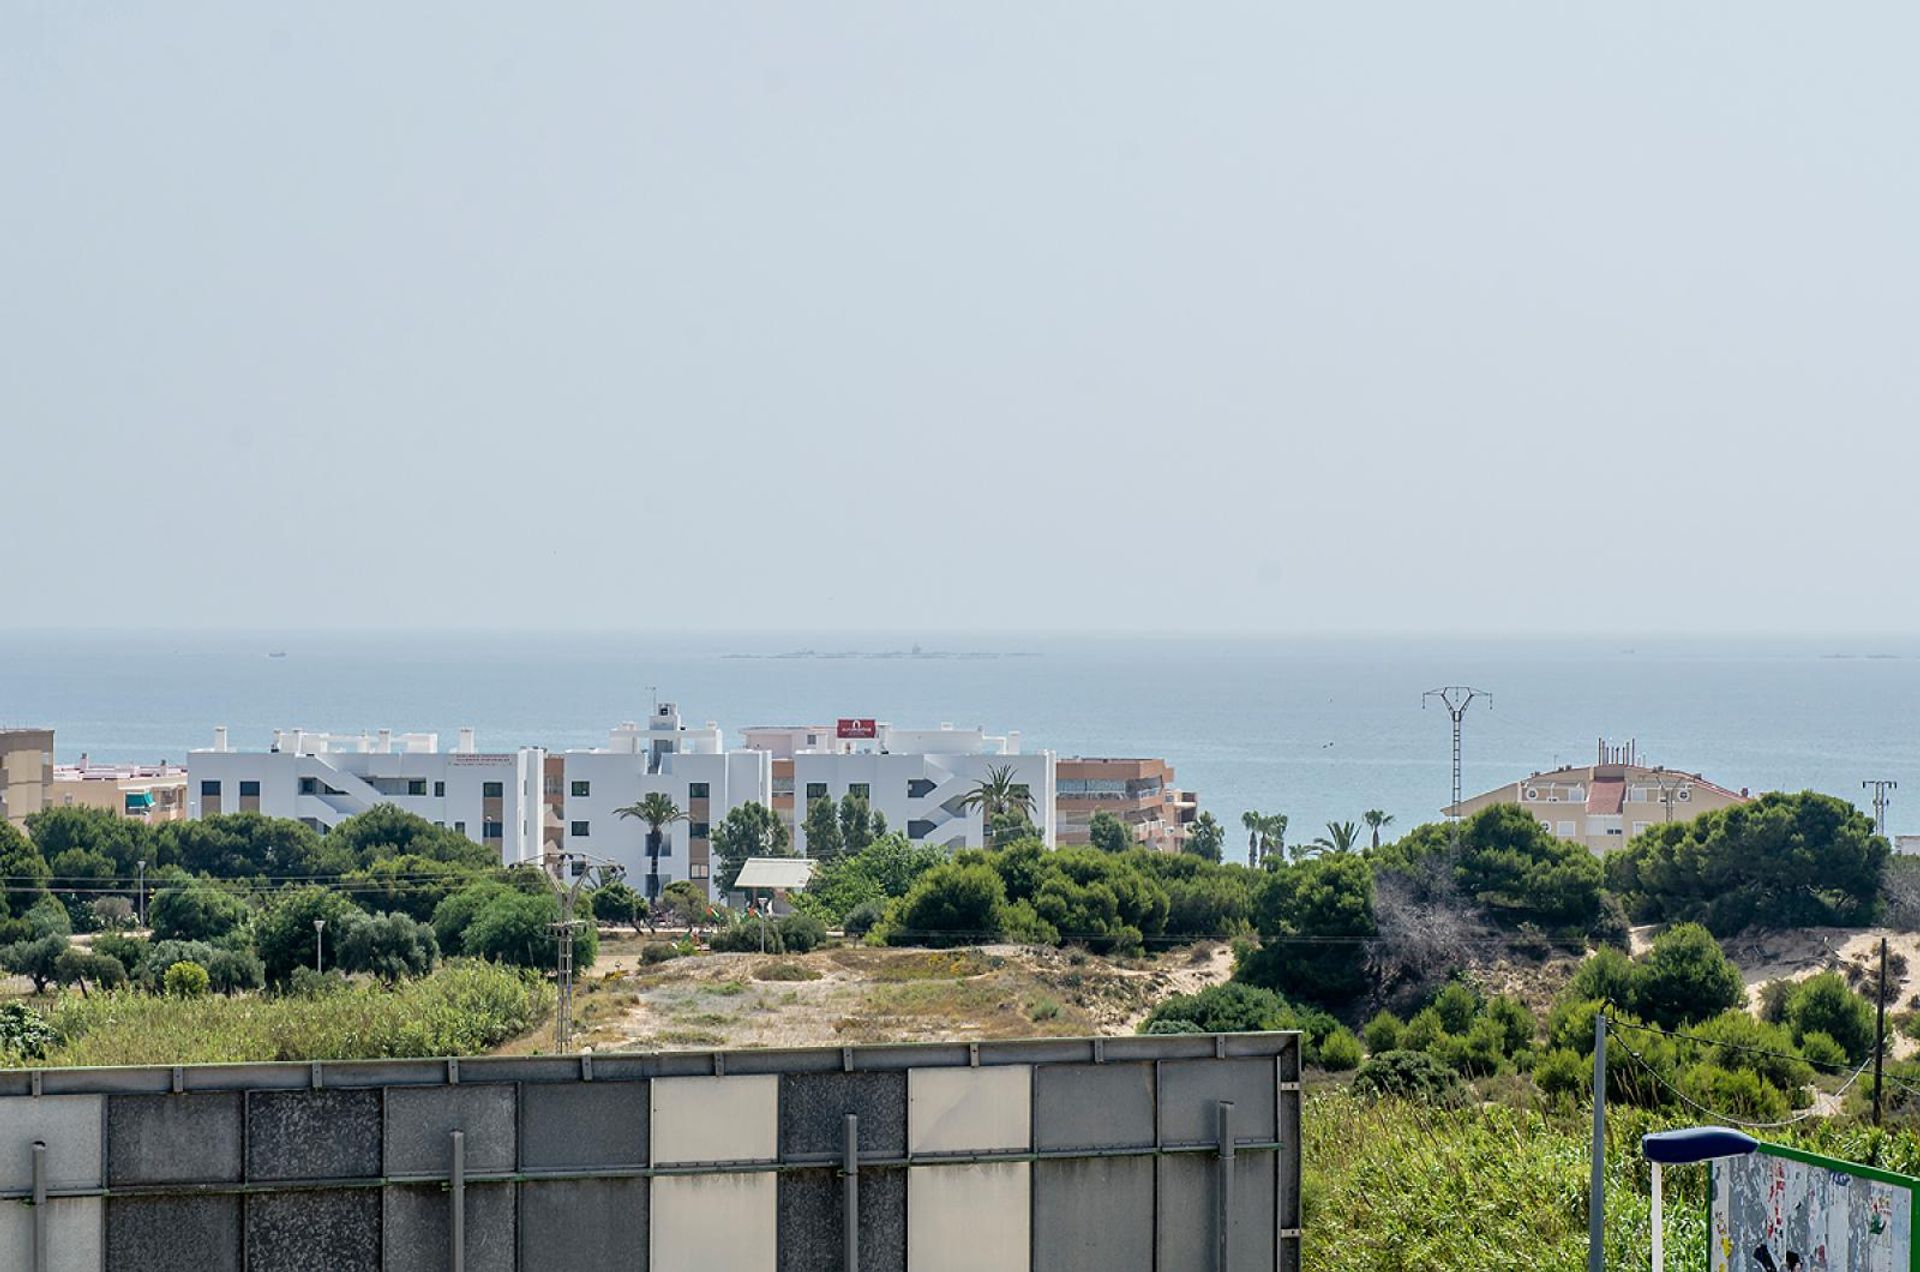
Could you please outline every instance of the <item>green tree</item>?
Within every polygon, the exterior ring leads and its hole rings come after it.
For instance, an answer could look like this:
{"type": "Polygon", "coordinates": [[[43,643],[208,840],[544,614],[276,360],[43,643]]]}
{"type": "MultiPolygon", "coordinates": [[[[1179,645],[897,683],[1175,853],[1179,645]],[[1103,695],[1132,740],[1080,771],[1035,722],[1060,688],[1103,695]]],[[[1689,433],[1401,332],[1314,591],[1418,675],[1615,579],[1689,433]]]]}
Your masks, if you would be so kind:
{"type": "Polygon", "coordinates": [[[405,978],[427,975],[438,961],[439,950],[433,928],[401,912],[351,918],[340,945],[340,967],[347,972],[371,974],[389,987],[405,978]]]}
{"type": "Polygon", "coordinates": [[[1208,812],[1201,812],[1189,829],[1182,845],[1183,851],[1211,862],[1218,863],[1223,859],[1225,828],[1208,812]]]}
{"type": "Polygon", "coordinates": [[[1358,830],[1354,822],[1330,822],[1326,824],[1326,836],[1317,837],[1312,843],[1311,848],[1318,852],[1348,853],[1353,851],[1358,841],[1358,830]]]}
{"type": "Polygon", "coordinates": [[[1606,860],[1607,881],[1637,922],[1695,921],[1721,936],[1751,927],[1857,926],[1873,919],[1891,849],[1868,817],[1844,801],[1814,792],[1776,793],[1684,821],[1657,824],[1606,860]]]}
{"type": "Polygon", "coordinates": [[[0,967],[13,974],[30,978],[35,994],[45,992],[47,985],[56,979],[58,961],[70,946],[66,935],[50,934],[40,937],[19,941],[0,949],[0,967]]]}
{"type": "Polygon", "coordinates": [[[1392,815],[1378,809],[1369,809],[1363,815],[1363,820],[1371,833],[1371,847],[1375,850],[1379,850],[1382,830],[1393,823],[1395,819],[1392,815]]]}
{"type": "MultiPolygon", "coordinates": [[[[921,875],[947,859],[946,853],[936,846],[911,842],[902,834],[888,834],[877,838],[865,849],[822,864],[816,869],[804,892],[794,902],[830,924],[843,924],[854,910],[864,905],[884,906],[890,899],[904,896],[921,875]]],[[[1011,849],[996,854],[996,858],[1004,857],[1011,849]]]]}
{"type": "Polygon", "coordinates": [[[145,860],[151,870],[162,864],[149,826],[108,809],[74,805],[53,807],[27,816],[26,829],[44,857],[51,863],[67,852],[98,854],[113,862],[112,878],[131,883],[137,874],[137,862],[145,860]]]}
{"type": "Polygon", "coordinates": [[[353,919],[364,914],[345,895],[324,887],[304,886],[281,891],[255,924],[256,946],[269,980],[277,984],[285,981],[297,967],[314,965],[316,944],[315,920],[325,920],[319,935],[322,968],[338,966],[339,945],[353,919]]]}
{"type": "Polygon", "coordinates": [[[465,946],[465,934],[477,914],[496,897],[518,891],[507,883],[496,879],[477,880],[445,898],[435,910],[432,920],[438,946],[447,955],[470,953],[465,946]]]}
{"type": "Polygon", "coordinates": [[[687,928],[691,932],[697,932],[700,927],[713,921],[714,912],[703,887],[689,880],[678,880],[666,886],[660,898],[669,923],[687,928]]]}
{"type": "Polygon", "coordinates": [[[377,804],[366,812],[350,816],[333,827],[324,837],[327,848],[351,855],[354,865],[365,867],[389,858],[406,857],[471,868],[482,868],[499,865],[499,853],[473,841],[460,832],[445,828],[392,804],[377,804]]]}
{"type": "Polygon", "coordinates": [[[958,807],[963,811],[980,813],[990,847],[1022,837],[1014,832],[1021,822],[1029,827],[1036,805],[1028,785],[1017,780],[1014,765],[989,766],[985,777],[977,781],[959,798],[958,807]]]}
{"type": "Polygon", "coordinates": [[[469,865],[435,856],[406,854],[380,857],[345,876],[342,882],[351,890],[358,903],[372,911],[402,913],[421,921],[429,921],[441,902],[470,883],[491,873],[469,865]]]}
{"type": "Polygon", "coordinates": [[[1137,841],[1130,827],[1113,815],[1104,811],[1095,813],[1089,822],[1089,842],[1096,849],[1110,853],[1122,853],[1133,847],[1137,841]]]}
{"type": "Polygon", "coordinates": [[[1810,977],[1795,988],[1787,999],[1786,1017],[1795,1045],[1802,1045],[1809,1034],[1825,1034],[1841,1047],[1849,1063],[1859,1064],[1872,1052],[1876,1033],[1874,1005],[1866,998],[1853,992],[1839,973],[1827,972],[1810,977]]]}
{"type": "Polygon", "coordinates": [[[832,861],[841,856],[844,848],[839,818],[834,804],[829,798],[821,797],[811,801],[808,805],[804,821],[806,836],[806,853],[809,858],[822,861],[832,861]]]}
{"type": "Polygon", "coordinates": [[[249,917],[248,907],[241,898],[207,881],[192,881],[162,888],[154,894],[149,904],[149,922],[153,938],[159,940],[172,939],[212,941],[242,926],[249,917]]]}
{"type": "Polygon", "coordinates": [[[1584,846],[1552,836],[1532,815],[1518,805],[1499,803],[1468,818],[1461,829],[1455,873],[1462,890],[1479,902],[1495,920],[1512,925],[1528,922],[1550,929],[1592,930],[1602,916],[1603,883],[1601,863],[1584,846]]]}
{"type": "Polygon", "coordinates": [[[1289,825],[1287,814],[1270,814],[1251,811],[1242,814],[1242,824],[1249,832],[1248,865],[1259,866],[1274,857],[1284,858],[1286,854],[1285,838],[1289,825]]]}
{"type": "Polygon", "coordinates": [[[103,989],[112,989],[125,983],[127,979],[126,969],[117,958],[77,946],[71,946],[60,954],[55,963],[55,978],[61,986],[78,986],[83,997],[87,995],[89,985],[103,989]]]}
{"type": "Polygon", "coordinates": [[[198,963],[182,961],[173,964],[165,971],[163,983],[164,991],[169,997],[192,998],[204,997],[210,990],[210,978],[206,969],[198,963]]]}
{"type": "Polygon", "coordinates": [[[718,864],[717,887],[722,894],[732,891],[741,868],[751,857],[789,857],[793,855],[788,830],[776,813],[765,805],[755,802],[747,802],[732,808],[712,831],[711,846],[718,864]]]}
{"type": "MultiPolygon", "coordinates": [[[[492,961],[547,971],[557,965],[557,935],[555,929],[560,917],[559,901],[550,891],[538,894],[507,891],[490,898],[475,915],[462,936],[463,953],[492,961]]],[[[573,963],[577,972],[590,968],[597,956],[597,932],[591,923],[577,929],[573,949],[573,963]]]]}
{"type": "Polygon", "coordinates": [[[1737,967],[1727,958],[1706,928],[1696,924],[1681,924],[1661,934],[1654,942],[1640,973],[1636,1010],[1642,1018],[1672,1030],[1714,1016],[1745,1002],[1744,982],[1737,967]]]}
{"type": "Polygon", "coordinates": [[[263,961],[249,949],[213,949],[203,964],[208,972],[211,987],[216,992],[229,997],[238,992],[261,989],[266,981],[263,961]]]}
{"type": "Polygon", "coordinates": [[[842,797],[839,809],[839,828],[842,851],[848,853],[860,853],[878,837],[886,833],[884,816],[872,812],[866,798],[850,792],[842,797]]]}
{"type": "Polygon", "coordinates": [[[111,857],[94,849],[74,847],[64,849],[49,857],[54,895],[66,909],[73,926],[79,930],[89,930],[95,923],[94,901],[115,883],[116,868],[111,857]]]}
{"type": "Polygon", "coordinates": [[[982,944],[993,940],[1002,932],[1006,890],[1000,876],[991,866],[981,862],[952,862],[935,867],[922,876],[900,903],[888,925],[887,938],[890,944],[944,946],[982,944]]]}
{"type": "Polygon", "coordinates": [[[1277,990],[1289,996],[1334,1004],[1348,1002],[1366,990],[1366,945],[1376,934],[1373,881],[1367,861],[1355,854],[1331,854],[1273,867],[1256,901],[1255,915],[1262,945],[1245,953],[1235,971],[1236,979],[1277,990]]]}
{"type": "Polygon", "coordinates": [[[319,833],[298,821],[245,812],[163,823],[152,831],[159,858],[192,874],[221,879],[262,878],[276,879],[340,874],[358,864],[344,847],[325,843],[319,833]]]}
{"type": "Polygon", "coordinates": [[[51,871],[40,851],[31,840],[4,818],[0,818],[0,876],[6,880],[4,911],[0,916],[23,917],[31,907],[46,896],[51,871]]]}
{"type": "Polygon", "coordinates": [[[666,830],[674,823],[691,821],[689,814],[678,807],[671,797],[661,792],[648,792],[638,803],[614,809],[616,816],[644,821],[648,828],[646,838],[648,869],[645,885],[645,895],[650,902],[660,895],[659,860],[666,830]]]}
{"type": "MultiPolygon", "coordinates": [[[[640,934],[642,917],[648,913],[646,902],[633,888],[622,880],[615,879],[594,890],[590,895],[590,907],[596,919],[624,923],[633,928],[636,936],[640,934]]],[[[689,882],[682,880],[668,885],[663,891],[662,901],[671,904],[671,898],[676,889],[689,882]]]]}
{"type": "Polygon", "coordinates": [[[1062,940],[1085,943],[1096,952],[1137,951],[1145,938],[1159,935],[1165,928],[1168,906],[1167,891],[1157,880],[1134,868],[1124,857],[1091,848],[1065,848],[1047,858],[1048,872],[1033,896],[1032,905],[1039,917],[1057,929],[1062,940]]]}

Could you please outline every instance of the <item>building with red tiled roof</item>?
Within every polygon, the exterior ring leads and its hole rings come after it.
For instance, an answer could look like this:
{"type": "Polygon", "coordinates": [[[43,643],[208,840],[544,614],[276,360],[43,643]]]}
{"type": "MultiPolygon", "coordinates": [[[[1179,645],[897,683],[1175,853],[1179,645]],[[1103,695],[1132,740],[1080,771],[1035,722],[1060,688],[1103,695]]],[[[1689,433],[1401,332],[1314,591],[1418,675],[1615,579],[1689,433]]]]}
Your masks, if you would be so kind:
{"type": "Polygon", "coordinates": [[[1518,804],[1532,814],[1548,831],[1561,838],[1580,842],[1601,855],[1621,846],[1641,832],[1661,822],[1687,820],[1704,812],[1747,802],[1749,791],[1735,792],[1696,773],[1642,764],[1634,742],[1616,746],[1600,739],[1595,764],[1541,772],[1462,801],[1458,806],[1442,810],[1449,815],[1469,816],[1495,804],[1518,804]]]}

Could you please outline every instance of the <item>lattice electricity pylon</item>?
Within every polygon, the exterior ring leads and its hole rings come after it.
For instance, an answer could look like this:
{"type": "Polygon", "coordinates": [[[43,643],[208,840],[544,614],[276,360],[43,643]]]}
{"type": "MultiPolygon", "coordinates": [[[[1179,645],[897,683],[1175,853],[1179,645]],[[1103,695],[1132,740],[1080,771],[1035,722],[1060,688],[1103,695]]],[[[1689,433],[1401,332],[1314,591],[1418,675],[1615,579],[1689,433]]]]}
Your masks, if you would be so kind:
{"type": "Polygon", "coordinates": [[[1454,825],[1454,839],[1458,840],[1459,806],[1462,800],[1462,719],[1473,701],[1484,699],[1491,710],[1492,696],[1490,692],[1472,687],[1453,685],[1428,691],[1421,696],[1423,710],[1430,699],[1438,699],[1449,713],[1452,724],[1452,799],[1447,811],[1449,820],[1454,825]]]}

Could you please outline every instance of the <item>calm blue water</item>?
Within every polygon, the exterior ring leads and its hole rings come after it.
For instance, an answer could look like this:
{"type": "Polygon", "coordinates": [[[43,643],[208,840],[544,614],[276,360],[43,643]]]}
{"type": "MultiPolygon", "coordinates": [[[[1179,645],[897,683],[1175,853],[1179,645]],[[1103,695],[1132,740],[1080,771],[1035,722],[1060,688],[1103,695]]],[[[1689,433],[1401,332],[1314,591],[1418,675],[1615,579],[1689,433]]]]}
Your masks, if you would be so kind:
{"type": "Polygon", "coordinates": [[[902,649],[914,639],[862,636],[373,635],[0,633],[0,723],[54,726],[61,759],[178,760],[224,722],[237,746],[265,746],[272,728],[438,730],[449,745],[458,726],[476,726],[482,747],[597,745],[618,720],[645,718],[654,686],[692,721],[716,720],[733,731],[750,724],[828,722],[838,716],[876,716],[902,726],[973,725],[1022,730],[1028,750],[1167,757],[1209,810],[1232,827],[1246,808],[1289,813],[1295,838],[1378,806],[1406,825],[1434,817],[1449,795],[1449,727],[1444,711],[1421,708],[1421,691],[1454,682],[1492,690],[1492,710],[1475,706],[1467,721],[1465,785],[1470,793],[1561,762],[1587,762],[1597,737],[1636,738],[1649,761],[1697,770],[1733,788],[1815,788],[1860,802],[1862,777],[1899,779],[1889,829],[1920,831],[1920,640],[1516,642],[1475,640],[1139,639],[919,636],[926,650],[998,652],[994,659],[738,659],[727,654],[902,649]]]}

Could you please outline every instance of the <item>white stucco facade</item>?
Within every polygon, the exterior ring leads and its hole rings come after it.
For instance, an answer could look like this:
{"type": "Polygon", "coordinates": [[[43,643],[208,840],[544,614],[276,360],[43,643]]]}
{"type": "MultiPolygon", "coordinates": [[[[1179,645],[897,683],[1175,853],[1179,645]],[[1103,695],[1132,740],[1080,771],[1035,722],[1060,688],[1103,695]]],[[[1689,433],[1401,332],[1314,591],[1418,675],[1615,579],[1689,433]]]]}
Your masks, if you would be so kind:
{"type": "Polygon", "coordinates": [[[525,747],[506,752],[480,752],[471,730],[462,729],[456,747],[441,751],[437,733],[336,735],[300,730],[276,730],[270,750],[233,750],[222,727],[212,748],[189,752],[187,767],[188,817],[247,811],[298,820],[322,832],[381,803],[397,806],[499,852],[505,864],[539,858],[543,749],[525,747]]]}

